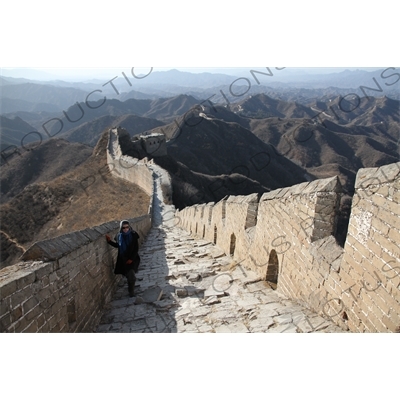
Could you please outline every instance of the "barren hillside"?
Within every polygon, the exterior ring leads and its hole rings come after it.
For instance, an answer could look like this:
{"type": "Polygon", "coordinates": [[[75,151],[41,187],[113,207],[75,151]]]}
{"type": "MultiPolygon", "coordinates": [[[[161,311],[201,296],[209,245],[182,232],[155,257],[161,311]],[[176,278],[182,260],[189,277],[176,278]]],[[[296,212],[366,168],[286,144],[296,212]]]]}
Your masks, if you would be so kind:
{"type": "MultiPolygon", "coordinates": [[[[52,180],[28,185],[15,197],[8,202],[0,206],[1,234],[1,268],[17,261],[22,252],[35,242],[73,231],[101,224],[108,221],[135,217],[147,213],[149,204],[149,196],[139,188],[123,180],[111,176],[107,166],[105,150],[108,136],[106,131],[101,137],[91,156],[84,162],[76,168],[52,180]]],[[[50,163],[47,168],[52,168],[50,163]]]]}

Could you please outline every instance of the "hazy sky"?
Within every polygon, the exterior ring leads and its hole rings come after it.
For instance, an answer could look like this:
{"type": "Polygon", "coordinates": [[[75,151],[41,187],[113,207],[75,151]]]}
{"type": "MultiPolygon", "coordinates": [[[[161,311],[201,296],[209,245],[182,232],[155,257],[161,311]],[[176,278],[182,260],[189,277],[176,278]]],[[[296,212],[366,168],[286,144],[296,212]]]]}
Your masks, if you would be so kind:
{"type": "MultiPolygon", "coordinates": [[[[133,67],[108,68],[110,67],[98,68],[71,68],[0,68],[0,75],[8,77],[32,79],[33,80],[53,80],[57,79],[70,81],[79,80],[102,79],[109,79],[113,76],[120,76],[122,71],[129,71],[133,67]]],[[[207,72],[229,74],[227,75],[239,76],[243,71],[247,72],[251,69],[261,67],[219,68],[209,68],[201,67],[197,68],[191,67],[154,67],[153,72],[158,71],[165,71],[173,69],[195,73],[207,72]]],[[[286,69],[285,74],[314,73],[320,74],[325,73],[339,72],[348,69],[362,69],[371,71],[381,68],[379,67],[373,68],[369,67],[365,68],[361,67],[357,68],[352,67],[348,68],[345,67],[341,68],[318,67],[312,68],[296,68],[290,67],[286,69]]],[[[150,71],[150,67],[144,68],[135,68],[135,75],[146,74],[150,71]]]]}

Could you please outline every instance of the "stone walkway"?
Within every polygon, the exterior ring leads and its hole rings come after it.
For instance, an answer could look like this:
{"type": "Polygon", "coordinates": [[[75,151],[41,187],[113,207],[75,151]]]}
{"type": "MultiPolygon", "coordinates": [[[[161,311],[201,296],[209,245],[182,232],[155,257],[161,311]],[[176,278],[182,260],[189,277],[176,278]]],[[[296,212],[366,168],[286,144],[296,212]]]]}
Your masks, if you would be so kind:
{"type": "Polygon", "coordinates": [[[135,290],[135,297],[129,298],[126,278],[122,278],[113,300],[106,307],[96,332],[233,332],[238,333],[257,332],[286,333],[303,332],[343,332],[337,326],[314,313],[291,301],[274,290],[265,282],[257,280],[254,273],[237,264],[221,250],[211,243],[203,240],[195,240],[187,232],[176,226],[174,218],[175,206],[164,204],[161,185],[169,182],[164,170],[154,164],[148,166],[153,172],[155,194],[152,202],[153,226],[139,252],[141,259],[135,290]]]}
{"type": "Polygon", "coordinates": [[[113,301],[106,308],[97,332],[266,332],[270,333],[321,332],[343,332],[337,326],[285,297],[273,289],[265,282],[257,280],[255,274],[239,265],[210,242],[193,239],[188,233],[177,227],[168,227],[160,225],[150,230],[146,241],[140,251],[142,261],[138,272],[135,293],[136,297],[129,298],[125,277],[121,281],[113,301]]]}

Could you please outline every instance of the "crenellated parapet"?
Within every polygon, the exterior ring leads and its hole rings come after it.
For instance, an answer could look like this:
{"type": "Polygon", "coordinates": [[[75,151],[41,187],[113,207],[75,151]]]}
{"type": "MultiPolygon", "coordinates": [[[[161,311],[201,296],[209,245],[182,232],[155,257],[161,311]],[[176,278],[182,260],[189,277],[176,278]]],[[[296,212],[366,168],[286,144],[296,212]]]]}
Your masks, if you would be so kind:
{"type": "Polygon", "coordinates": [[[260,279],[267,280],[282,293],[305,304],[341,326],[355,332],[393,332],[400,329],[400,221],[399,214],[400,162],[378,168],[362,169],[358,172],[347,238],[344,248],[338,245],[335,238],[337,216],[342,190],[338,177],[313,181],[265,193],[259,200],[256,194],[245,196],[229,196],[216,204],[212,203],[188,207],[176,213],[181,226],[197,237],[206,239],[216,244],[237,261],[256,272],[260,279]]]}

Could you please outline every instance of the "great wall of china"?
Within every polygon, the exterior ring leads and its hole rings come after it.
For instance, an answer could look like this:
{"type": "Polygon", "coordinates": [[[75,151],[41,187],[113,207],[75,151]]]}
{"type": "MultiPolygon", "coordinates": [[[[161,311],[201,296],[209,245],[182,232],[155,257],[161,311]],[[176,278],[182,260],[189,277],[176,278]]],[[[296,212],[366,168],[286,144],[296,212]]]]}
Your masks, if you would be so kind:
{"type": "MultiPolygon", "coordinates": [[[[340,200],[341,186],[337,177],[314,181],[266,193],[259,199],[257,194],[246,196],[230,196],[217,203],[195,205],[179,211],[163,203],[155,195],[155,185],[171,186],[168,173],[146,159],[140,161],[122,154],[119,144],[119,135],[124,133],[115,128],[109,132],[107,160],[111,173],[141,187],[151,198],[148,214],[131,220],[143,243],[152,225],[161,223],[154,219],[154,207],[161,208],[164,219],[190,232],[193,236],[213,243],[242,265],[254,272],[259,279],[268,281],[280,292],[332,321],[340,327],[353,332],[398,332],[400,328],[400,220],[399,216],[400,182],[400,162],[378,168],[362,169],[358,171],[348,232],[344,248],[337,245],[335,238],[336,215],[340,200]]],[[[110,301],[120,279],[113,274],[115,255],[104,239],[104,234],[116,232],[119,221],[112,221],[102,225],[37,243],[25,252],[20,263],[0,270],[0,332],[92,332],[99,323],[104,306],[110,301]]]]}

